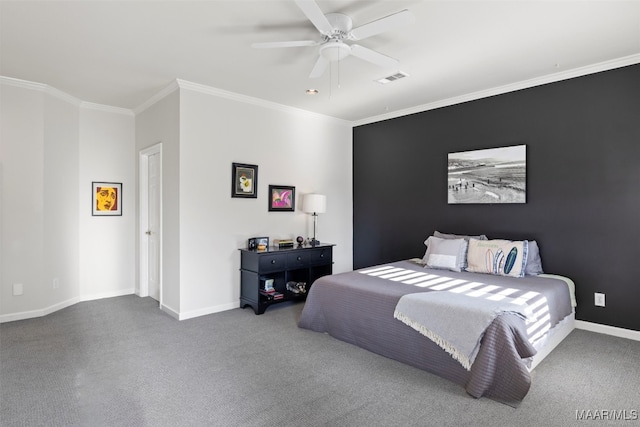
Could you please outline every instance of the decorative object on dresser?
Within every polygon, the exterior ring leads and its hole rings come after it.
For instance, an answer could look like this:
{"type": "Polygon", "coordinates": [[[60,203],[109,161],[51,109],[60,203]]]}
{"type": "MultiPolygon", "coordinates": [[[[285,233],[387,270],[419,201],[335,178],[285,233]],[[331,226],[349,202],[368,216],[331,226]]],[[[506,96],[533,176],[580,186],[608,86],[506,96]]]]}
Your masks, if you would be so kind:
{"type": "Polygon", "coordinates": [[[269,185],[269,201],[268,211],[282,211],[291,212],[295,211],[295,187],[291,186],[277,185],[269,185]]]}
{"type": "Polygon", "coordinates": [[[289,239],[274,239],[274,246],[280,248],[290,248],[294,246],[293,240],[289,239]]]}
{"type": "Polygon", "coordinates": [[[320,244],[316,237],[317,221],[317,213],[326,213],[326,196],[321,194],[315,194],[307,194],[304,196],[303,207],[303,211],[307,213],[311,213],[313,218],[313,238],[310,245],[315,246],[320,244]]]}
{"type": "Polygon", "coordinates": [[[304,300],[315,280],[321,277],[332,274],[332,254],[333,244],[324,244],[313,247],[280,248],[272,247],[265,251],[241,249],[241,279],[240,308],[251,306],[256,314],[263,314],[268,306],[275,303],[286,301],[304,300]]]}
{"type": "Polygon", "coordinates": [[[269,243],[269,238],[267,237],[254,237],[248,239],[247,248],[249,250],[256,250],[263,251],[267,249],[268,249],[269,243]]]}
{"type": "Polygon", "coordinates": [[[231,197],[236,198],[257,198],[258,172],[258,166],[249,164],[237,163],[232,163],[232,180],[231,197]]]}

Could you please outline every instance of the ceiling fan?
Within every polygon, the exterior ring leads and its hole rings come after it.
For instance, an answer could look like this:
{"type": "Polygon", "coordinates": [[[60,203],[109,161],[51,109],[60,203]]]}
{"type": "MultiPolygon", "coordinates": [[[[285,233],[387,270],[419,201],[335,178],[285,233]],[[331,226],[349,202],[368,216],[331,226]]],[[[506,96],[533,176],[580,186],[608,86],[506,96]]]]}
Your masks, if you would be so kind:
{"type": "Polygon", "coordinates": [[[352,29],[352,20],[349,16],[339,13],[332,13],[324,14],[314,0],[295,0],[296,4],[313,24],[321,34],[321,40],[317,40],[253,43],[252,48],[270,48],[320,46],[318,58],[309,76],[311,78],[317,78],[321,76],[330,62],[341,60],[350,55],[354,56],[384,68],[397,68],[399,62],[395,59],[357,44],[345,44],[346,40],[360,40],[413,23],[415,16],[407,9],[352,29]]]}

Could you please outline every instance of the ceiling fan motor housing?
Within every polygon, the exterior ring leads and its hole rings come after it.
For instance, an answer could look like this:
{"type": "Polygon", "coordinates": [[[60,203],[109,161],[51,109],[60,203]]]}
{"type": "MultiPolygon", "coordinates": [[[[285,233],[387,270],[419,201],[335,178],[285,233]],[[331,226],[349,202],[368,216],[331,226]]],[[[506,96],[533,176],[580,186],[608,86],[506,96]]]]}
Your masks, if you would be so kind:
{"type": "Polygon", "coordinates": [[[333,28],[333,32],[330,34],[326,34],[328,39],[335,39],[342,40],[348,37],[353,25],[352,19],[348,16],[340,13],[331,13],[324,15],[333,28]]]}
{"type": "Polygon", "coordinates": [[[332,33],[325,35],[325,42],[320,48],[320,54],[327,60],[331,62],[341,60],[350,55],[351,50],[349,46],[342,41],[349,38],[349,34],[352,28],[352,20],[349,16],[339,13],[330,13],[325,15],[325,16],[333,28],[332,33]]]}

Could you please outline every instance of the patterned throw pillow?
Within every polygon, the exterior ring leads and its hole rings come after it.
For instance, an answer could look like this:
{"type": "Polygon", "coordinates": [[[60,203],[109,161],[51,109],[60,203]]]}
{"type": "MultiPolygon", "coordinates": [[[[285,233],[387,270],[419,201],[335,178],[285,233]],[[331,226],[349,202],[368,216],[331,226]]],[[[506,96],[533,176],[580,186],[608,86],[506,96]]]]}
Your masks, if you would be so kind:
{"type": "Polygon", "coordinates": [[[494,240],[484,240],[470,239],[467,255],[467,271],[472,272],[517,277],[522,277],[524,276],[528,253],[528,241],[494,240]]]}

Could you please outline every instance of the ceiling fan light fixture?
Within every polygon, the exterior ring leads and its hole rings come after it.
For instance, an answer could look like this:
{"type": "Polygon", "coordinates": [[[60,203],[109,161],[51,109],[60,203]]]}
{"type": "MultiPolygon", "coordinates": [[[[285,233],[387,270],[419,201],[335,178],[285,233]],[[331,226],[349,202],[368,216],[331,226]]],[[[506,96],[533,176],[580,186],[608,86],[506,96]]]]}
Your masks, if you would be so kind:
{"type": "Polygon", "coordinates": [[[340,41],[331,41],[325,44],[320,47],[320,54],[327,60],[331,62],[341,60],[348,56],[350,54],[351,50],[350,46],[340,41]]]}

